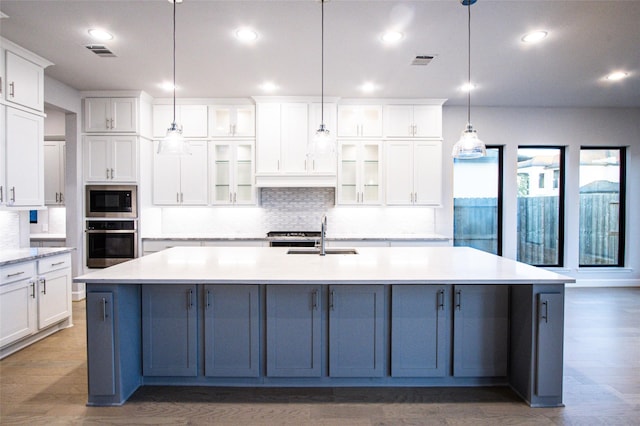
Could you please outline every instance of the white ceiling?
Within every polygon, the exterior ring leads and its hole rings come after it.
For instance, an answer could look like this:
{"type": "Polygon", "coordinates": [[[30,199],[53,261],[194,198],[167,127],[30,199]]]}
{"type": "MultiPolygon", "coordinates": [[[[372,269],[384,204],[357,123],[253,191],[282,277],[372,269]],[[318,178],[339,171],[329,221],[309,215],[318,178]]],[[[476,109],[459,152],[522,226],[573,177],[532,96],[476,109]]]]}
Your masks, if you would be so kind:
{"type": "MultiPolygon", "coordinates": [[[[472,79],[478,86],[472,95],[472,104],[496,106],[569,106],[640,107],[640,0],[574,1],[550,0],[479,0],[472,8],[472,79]],[[524,32],[540,28],[549,31],[549,36],[542,44],[527,46],[519,41],[524,32]],[[630,78],[615,83],[603,81],[605,74],[620,69],[630,72],[630,78]]],[[[332,0],[325,4],[325,96],[351,97],[446,98],[449,105],[465,105],[467,95],[459,90],[467,75],[467,9],[456,0],[395,1],[385,0],[332,0]],[[383,46],[378,36],[389,27],[401,29],[406,36],[396,47],[383,46]],[[437,56],[427,67],[410,66],[413,57],[424,54],[437,56]],[[381,88],[372,94],[363,94],[358,88],[365,80],[374,82],[381,88]]],[[[177,97],[188,98],[245,97],[264,94],[258,86],[267,79],[281,86],[275,95],[320,95],[320,4],[318,0],[260,1],[186,0],[177,6],[177,97]],[[234,30],[241,26],[253,26],[261,35],[254,45],[242,45],[233,38],[234,30]]],[[[71,0],[0,0],[0,10],[9,17],[0,20],[0,35],[54,62],[46,74],[78,90],[143,90],[155,97],[171,96],[159,88],[160,83],[171,79],[171,31],[172,5],[166,0],[127,1],[71,0]],[[105,43],[118,57],[101,59],[82,46],[93,42],[86,31],[97,26],[110,30],[116,38],[105,43]]]]}

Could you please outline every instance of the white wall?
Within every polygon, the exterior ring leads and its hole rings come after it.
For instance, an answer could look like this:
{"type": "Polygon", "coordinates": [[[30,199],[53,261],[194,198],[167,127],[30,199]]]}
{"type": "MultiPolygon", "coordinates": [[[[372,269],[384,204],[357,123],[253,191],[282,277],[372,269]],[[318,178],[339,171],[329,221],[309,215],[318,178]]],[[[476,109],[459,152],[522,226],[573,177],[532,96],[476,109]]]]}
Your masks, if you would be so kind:
{"type": "MultiPolygon", "coordinates": [[[[640,211],[640,109],[604,108],[514,108],[472,107],[471,118],[480,138],[488,145],[504,145],[504,191],[503,256],[516,259],[516,243],[517,189],[516,178],[518,145],[543,145],[566,146],[565,239],[565,266],[560,272],[577,278],[582,285],[640,285],[640,221],[634,220],[634,212],[640,211]],[[579,196],[579,158],[581,146],[628,146],[627,160],[626,257],[625,268],[578,268],[579,196]]],[[[448,155],[466,123],[466,107],[445,107],[443,113],[444,153],[443,175],[444,183],[444,206],[437,216],[437,231],[452,236],[453,217],[453,162],[448,155]]]]}

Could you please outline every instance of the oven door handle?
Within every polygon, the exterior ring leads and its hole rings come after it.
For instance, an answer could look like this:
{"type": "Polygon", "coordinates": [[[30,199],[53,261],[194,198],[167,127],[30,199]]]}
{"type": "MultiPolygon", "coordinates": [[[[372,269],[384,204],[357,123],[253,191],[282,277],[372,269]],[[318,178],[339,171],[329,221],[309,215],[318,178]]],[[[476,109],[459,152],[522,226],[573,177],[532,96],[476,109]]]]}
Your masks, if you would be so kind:
{"type": "Polygon", "coordinates": [[[85,230],[85,233],[92,234],[98,234],[115,233],[119,234],[128,233],[137,233],[137,230],[85,230]]]}

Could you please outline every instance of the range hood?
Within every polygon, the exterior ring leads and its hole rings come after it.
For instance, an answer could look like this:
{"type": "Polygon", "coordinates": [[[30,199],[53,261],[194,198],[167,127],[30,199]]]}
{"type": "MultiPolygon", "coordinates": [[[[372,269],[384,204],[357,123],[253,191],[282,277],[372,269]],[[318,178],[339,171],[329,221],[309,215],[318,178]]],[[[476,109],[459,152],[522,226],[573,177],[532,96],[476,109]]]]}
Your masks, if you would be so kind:
{"type": "Polygon", "coordinates": [[[287,187],[291,188],[300,187],[325,187],[336,188],[337,184],[337,178],[336,174],[325,174],[289,173],[267,174],[255,174],[255,183],[256,187],[273,187],[278,188],[287,187]]]}

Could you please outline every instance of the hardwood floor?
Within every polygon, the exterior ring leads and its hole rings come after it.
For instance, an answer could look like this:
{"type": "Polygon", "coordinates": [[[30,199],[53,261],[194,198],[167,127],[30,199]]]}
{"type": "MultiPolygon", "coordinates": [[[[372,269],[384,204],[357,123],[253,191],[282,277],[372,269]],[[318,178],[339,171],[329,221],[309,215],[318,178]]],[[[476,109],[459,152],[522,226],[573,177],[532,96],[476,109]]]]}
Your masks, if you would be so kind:
{"type": "Polygon", "coordinates": [[[84,424],[93,425],[114,424],[225,425],[418,425],[640,425],[640,289],[573,289],[567,289],[566,314],[564,398],[565,408],[531,409],[507,388],[395,388],[261,389],[157,387],[143,387],[122,407],[87,407],[84,302],[74,302],[74,326],[0,361],[0,424],[51,425],[84,424]]]}

